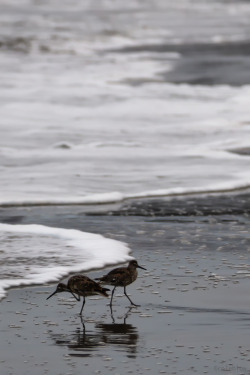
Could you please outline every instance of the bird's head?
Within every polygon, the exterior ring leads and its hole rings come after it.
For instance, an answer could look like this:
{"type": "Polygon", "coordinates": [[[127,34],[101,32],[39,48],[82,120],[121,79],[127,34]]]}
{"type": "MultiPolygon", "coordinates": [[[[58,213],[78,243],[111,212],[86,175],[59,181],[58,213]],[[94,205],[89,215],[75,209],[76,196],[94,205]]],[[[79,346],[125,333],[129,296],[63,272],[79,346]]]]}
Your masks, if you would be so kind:
{"type": "Polygon", "coordinates": [[[68,285],[66,285],[63,283],[59,283],[57,286],[56,290],[48,297],[47,296],[47,300],[53,296],[58,293],[64,292],[68,292],[69,290],[67,286],[68,285]]]}
{"type": "Polygon", "coordinates": [[[129,263],[129,267],[140,268],[144,270],[145,270],[147,269],[139,265],[137,261],[135,260],[131,260],[129,263]]]}

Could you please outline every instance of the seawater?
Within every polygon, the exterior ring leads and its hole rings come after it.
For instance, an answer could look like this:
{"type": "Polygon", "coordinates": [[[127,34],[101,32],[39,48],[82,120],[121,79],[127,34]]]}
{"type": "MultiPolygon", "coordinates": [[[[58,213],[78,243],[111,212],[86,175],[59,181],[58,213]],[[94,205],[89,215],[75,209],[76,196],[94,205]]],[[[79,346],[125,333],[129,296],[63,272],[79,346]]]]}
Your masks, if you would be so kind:
{"type": "Polygon", "coordinates": [[[0,224],[0,238],[1,242],[0,263],[0,299],[5,295],[8,288],[22,285],[41,284],[49,282],[56,281],[72,272],[76,273],[86,271],[92,269],[104,267],[105,265],[128,261],[133,258],[129,254],[130,250],[126,244],[112,239],[105,238],[101,235],[84,232],[78,230],[57,228],[49,227],[41,225],[20,225],[0,224]]]}
{"type": "Polygon", "coordinates": [[[249,59],[248,54],[250,6],[249,2],[186,0],[173,2],[169,0],[123,1],[68,1],[43,3],[32,0],[18,1],[11,0],[0,4],[0,20],[2,32],[0,39],[0,78],[1,82],[0,125],[1,184],[0,205],[32,204],[99,203],[122,200],[127,198],[235,189],[250,186],[249,155],[232,152],[249,146],[250,133],[249,110],[250,90],[248,72],[249,59]],[[232,76],[236,77],[240,70],[241,76],[234,85],[228,84],[232,76]],[[173,74],[179,77],[174,84],[173,74]]]}
{"type": "MultiPolygon", "coordinates": [[[[222,191],[250,187],[249,163],[250,122],[249,117],[250,83],[249,72],[249,28],[250,4],[246,1],[164,0],[132,0],[128,2],[105,0],[91,1],[69,0],[42,2],[33,0],[1,1],[0,10],[1,35],[0,40],[0,141],[1,173],[0,202],[1,206],[45,204],[82,204],[116,202],[129,198],[176,195],[222,191]]],[[[15,239],[8,239],[8,254],[23,252],[26,244],[16,250],[15,239]]],[[[18,273],[13,275],[13,283],[21,283],[18,273]]],[[[31,241],[23,231],[17,236],[31,241]]],[[[53,251],[61,259],[60,249],[55,247],[53,251]]],[[[33,268],[40,262],[35,254],[33,268]]],[[[32,247],[36,255],[40,245],[32,247]]],[[[49,249],[50,245],[43,243],[43,249],[49,249]]],[[[90,251],[87,246],[82,253],[90,251]]],[[[118,256],[117,261],[125,260],[118,256]]],[[[61,241],[66,241],[63,234],[61,241]]]]}

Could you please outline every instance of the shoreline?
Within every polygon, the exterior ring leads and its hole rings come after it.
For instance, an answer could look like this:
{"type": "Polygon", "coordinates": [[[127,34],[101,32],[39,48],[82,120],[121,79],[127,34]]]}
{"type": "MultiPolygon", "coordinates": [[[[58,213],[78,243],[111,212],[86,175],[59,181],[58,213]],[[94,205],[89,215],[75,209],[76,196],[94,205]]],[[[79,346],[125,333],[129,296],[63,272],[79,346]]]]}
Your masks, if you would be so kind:
{"type": "MultiPolygon", "coordinates": [[[[144,195],[126,196],[120,199],[112,199],[104,201],[86,201],[80,202],[80,200],[75,202],[58,202],[49,202],[45,201],[40,202],[6,203],[0,204],[0,209],[17,208],[47,207],[54,206],[60,207],[69,206],[77,206],[86,207],[86,211],[89,208],[93,208],[94,210],[98,207],[106,207],[106,212],[112,208],[117,207],[119,208],[125,205],[133,205],[134,202],[145,202],[149,201],[152,202],[156,201],[169,202],[175,202],[179,200],[183,202],[187,201],[191,199],[197,201],[204,199],[210,200],[219,199],[241,196],[250,196],[250,186],[243,187],[233,188],[213,190],[201,190],[185,192],[175,192],[167,194],[162,194],[160,193],[144,195]]],[[[121,193],[117,193],[118,195],[121,193]]]]}
{"type": "MultiPolygon", "coordinates": [[[[23,212],[25,216],[29,211],[34,212],[41,210],[58,210],[67,212],[71,210],[74,212],[81,212],[86,215],[101,216],[103,215],[114,216],[201,216],[234,214],[250,214],[250,190],[248,189],[240,192],[238,191],[227,193],[219,193],[203,194],[199,195],[195,194],[185,195],[148,198],[129,198],[119,202],[94,204],[46,204],[20,205],[0,206],[0,222],[10,222],[11,212],[23,212]]],[[[18,224],[18,216],[17,221],[18,224]]]]}
{"type": "MultiPolygon", "coordinates": [[[[136,216],[88,215],[79,207],[38,207],[30,209],[18,209],[1,212],[2,219],[15,221],[23,224],[34,223],[78,229],[96,233],[128,243],[132,254],[147,271],[139,270],[139,278],[127,288],[127,292],[140,307],[130,309],[128,300],[123,295],[121,287],[116,289],[114,300],[113,317],[109,308],[109,300],[98,296],[86,299],[83,318],[79,318],[80,305],[65,293],[45,301],[57,285],[52,283],[44,285],[9,289],[7,297],[2,300],[0,315],[1,325],[0,354],[1,368],[4,375],[38,375],[52,373],[56,375],[66,374],[81,375],[85,369],[90,374],[108,374],[149,373],[184,374],[204,373],[220,375],[229,370],[232,375],[250,374],[250,353],[248,331],[250,323],[250,311],[248,299],[250,277],[249,230],[249,217],[245,215],[228,215],[161,217],[136,216]]],[[[86,273],[89,277],[94,278],[106,273],[107,270],[92,270],[86,273]]]]}

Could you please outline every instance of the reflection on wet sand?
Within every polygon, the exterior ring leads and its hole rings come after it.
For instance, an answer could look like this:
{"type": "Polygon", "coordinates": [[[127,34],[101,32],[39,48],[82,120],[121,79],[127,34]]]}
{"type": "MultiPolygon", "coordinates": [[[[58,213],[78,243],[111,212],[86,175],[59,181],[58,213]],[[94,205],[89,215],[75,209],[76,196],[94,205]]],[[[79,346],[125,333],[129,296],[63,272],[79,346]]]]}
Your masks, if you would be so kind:
{"type": "Polygon", "coordinates": [[[101,347],[114,346],[116,350],[127,352],[127,356],[130,358],[135,358],[137,351],[137,342],[139,337],[137,328],[131,324],[127,324],[126,321],[132,308],[130,308],[123,317],[123,323],[116,323],[112,310],[111,311],[111,315],[112,323],[95,323],[95,330],[89,330],[88,322],[84,322],[83,317],[79,317],[81,322],[81,327],[78,327],[72,334],[58,333],[51,333],[51,337],[57,346],[67,346],[70,350],[69,356],[82,357],[87,357],[92,356],[93,351],[101,350],[101,347]]]}
{"type": "Polygon", "coordinates": [[[100,323],[95,326],[101,333],[102,340],[105,344],[117,346],[118,350],[125,348],[128,353],[128,357],[132,358],[136,357],[137,348],[136,347],[139,336],[138,333],[137,328],[131,324],[127,324],[126,321],[132,308],[131,306],[126,313],[123,318],[123,323],[115,323],[115,320],[112,309],[111,307],[111,313],[112,323],[108,324],[100,323]]]}

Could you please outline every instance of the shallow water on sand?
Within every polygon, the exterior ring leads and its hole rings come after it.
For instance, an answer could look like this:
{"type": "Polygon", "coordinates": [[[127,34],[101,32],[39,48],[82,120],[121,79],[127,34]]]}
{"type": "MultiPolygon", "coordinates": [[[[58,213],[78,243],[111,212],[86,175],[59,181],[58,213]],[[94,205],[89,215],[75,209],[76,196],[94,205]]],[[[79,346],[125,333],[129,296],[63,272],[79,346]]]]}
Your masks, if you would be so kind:
{"type": "MultiPolygon", "coordinates": [[[[72,215],[70,220],[65,219],[65,225],[79,226],[93,232],[98,229],[103,235],[127,242],[132,250],[132,254],[148,271],[139,270],[139,277],[127,290],[132,300],[138,303],[141,307],[129,309],[128,300],[122,294],[122,289],[116,291],[112,315],[107,300],[99,297],[87,299],[82,321],[78,315],[81,306],[66,294],[45,301],[47,297],[56,285],[48,285],[44,287],[14,290],[10,291],[8,297],[1,302],[1,366],[7,373],[20,374],[66,373],[80,375],[83,370],[93,374],[99,373],[110,374],[144,373],[191,374],[197,373],[224,374],[226,370],[232,374],[250,374],[250,353],[248,333],[250,322],[250,314],[248,298],[250,271],[249,217],[239,216],[202,217],[155,218],[99,216],[72,215]]],[[[98,270],[87,273],[92,279],[107,271],[98,270]]],[[[55,217],[50,216],[51,223],[58,217],[55,212],[55,217]]],[[[24,221],[35,220],[28,216],[24,221]]],[[[64,218],[60,216],[59,224],[64,218]]]]}

